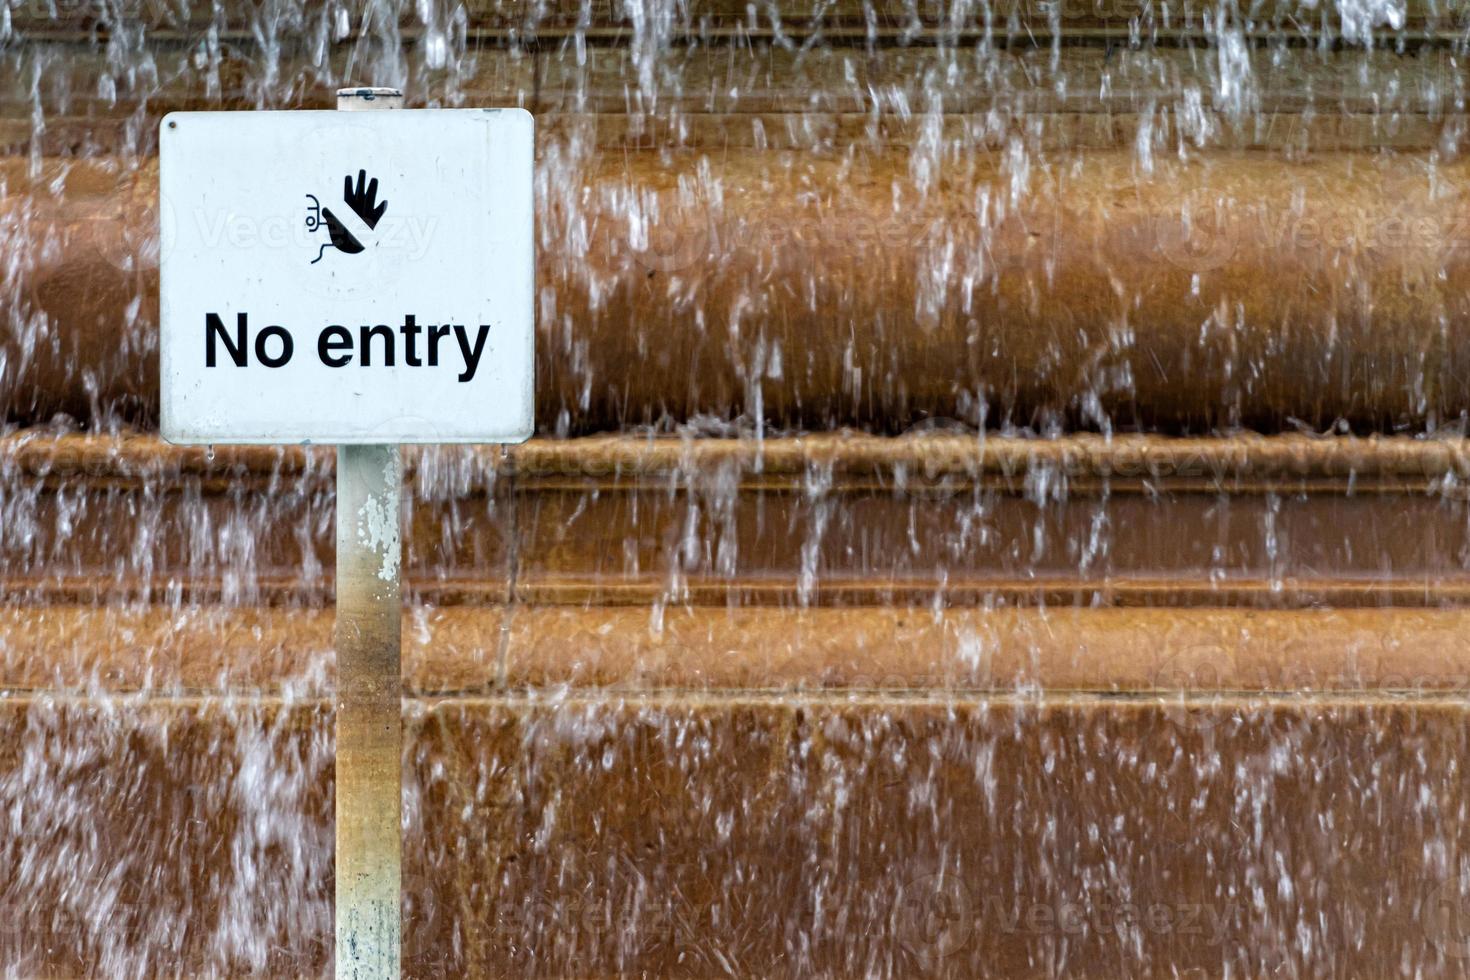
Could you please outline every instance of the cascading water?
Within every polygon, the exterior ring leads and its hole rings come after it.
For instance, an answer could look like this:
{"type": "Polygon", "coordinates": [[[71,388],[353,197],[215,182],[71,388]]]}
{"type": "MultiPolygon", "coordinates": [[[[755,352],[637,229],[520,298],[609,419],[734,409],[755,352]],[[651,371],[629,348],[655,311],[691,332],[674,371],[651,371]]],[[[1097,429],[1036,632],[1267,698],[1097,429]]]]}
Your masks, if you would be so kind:
{"type": "Polygon", "coordinates": [[[7,976],[327,975],[332,959],[332,458],[316,448],[180,451],[157,441],[158,119],[172,109],[326,108],[339,84],[400,85],[411,106],[523,106],[537,115],[537,439],[520,448],[428,448],[408,453],[405,522],[404,970],[411,976],[1459,976],[1470,962],[1470,797],[1465,792],[1470,458],[1461,442],[1470,401],[1470,167],[1463,158],[1467,24],[1459,8],[1414,2],[787,2],[443,3],[145,0],[0,0],[0,584],[0,970],[7,976]]]}

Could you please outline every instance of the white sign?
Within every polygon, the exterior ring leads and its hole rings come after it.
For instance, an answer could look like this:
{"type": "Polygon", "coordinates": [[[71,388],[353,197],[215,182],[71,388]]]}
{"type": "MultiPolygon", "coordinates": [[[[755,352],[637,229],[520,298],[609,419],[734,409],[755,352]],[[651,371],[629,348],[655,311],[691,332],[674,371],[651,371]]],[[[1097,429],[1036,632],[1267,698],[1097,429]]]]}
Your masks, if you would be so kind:
{"type": "Polygon", "coordinates": [[[533,412],[533,120],[522,109],[499,110],[405,110],[364,113],[321,111],[171,113],[162,121],[160,154],[162,427],[164,438],[176,443],[275,443],[516,442],[531,435],[533,412]]]}

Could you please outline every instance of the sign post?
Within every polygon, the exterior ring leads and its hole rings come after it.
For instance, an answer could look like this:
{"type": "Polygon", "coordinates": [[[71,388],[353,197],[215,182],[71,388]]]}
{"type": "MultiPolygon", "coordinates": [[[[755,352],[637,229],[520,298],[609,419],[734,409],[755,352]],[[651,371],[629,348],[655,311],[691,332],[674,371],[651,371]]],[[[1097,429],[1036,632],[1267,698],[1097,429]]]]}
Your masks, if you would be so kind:
{"type": "Polygon", "coordinates": [[[337,655],[335,815],[336,976],[356,979],[397,977],[400,959],[400,844],[401,760],[399,520],[401,466],[398,446],[390,445],[338,446],[337,457],[336,651],[337,655]]]}
{"type": "Polygon", "coordinates": [[[160,133],[162,430],[173,443],[337,443],[336,616],[336,976],[356,980],[380,980],[400,975],[401,731],[401,443],[522,442],[532,430],[533,356],[532,122],[522,110],[402,110],[402,94],[392,89],[355,88],[338,91],[338,110],[401,110],[361,117],[340,112],[189,112],[166,115],[160,133]]]}
{"type": "MultiPolygon", "coordinates": [[[[401,458],[397,444],[345,445],[337,447],[336,610],[334,641],[337,657],[335,816],[335,973],[342,980],[372,980],[399,976],[401,960],[400,884],[401,880],[401,589],[400,564],[401,458]]],[[[338,90],[337,110],[402,109],[402,91],[370,88],[338,90]]]]}

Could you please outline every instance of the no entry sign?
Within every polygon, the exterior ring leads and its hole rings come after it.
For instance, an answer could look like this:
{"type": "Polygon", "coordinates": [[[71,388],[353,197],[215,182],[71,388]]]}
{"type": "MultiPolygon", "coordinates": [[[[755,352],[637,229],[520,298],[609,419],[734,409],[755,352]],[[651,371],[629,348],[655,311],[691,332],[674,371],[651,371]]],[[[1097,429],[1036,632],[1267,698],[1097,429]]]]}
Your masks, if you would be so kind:
{"type": "Polygon", "coordinates": [[[172,113],[160,124],[162,434],[179,443],[282,443],[517,442],[531,435],[533,404],[533,129],[531,116],[520,109],[348,113],[324,111],[172,113]]]}

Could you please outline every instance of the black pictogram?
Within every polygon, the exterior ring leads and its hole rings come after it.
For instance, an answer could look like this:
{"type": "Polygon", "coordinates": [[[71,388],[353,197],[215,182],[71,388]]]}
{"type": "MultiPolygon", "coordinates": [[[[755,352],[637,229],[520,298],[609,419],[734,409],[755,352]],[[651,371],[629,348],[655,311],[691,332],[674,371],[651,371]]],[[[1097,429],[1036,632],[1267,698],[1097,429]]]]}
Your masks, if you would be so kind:
{"type": "MultiPolygon", "coordinates": [[[[376,229],[387,208],[387,200],[377,201],[379,182],[377,178],[368,180],[365,170],[359,169],[355,187],[351,174],[344,177],[343,202],[370,231],[376,229]]],[[[312,202],[305,223],[309,231],[313,231],[325,224],[331,241],[322,245],[312,264],[319,262],[327,249],[333,247],[346,254],[356,254],[364,251],[365,245],[331,209],[322,206],[315,195],[306,194],[312,202]]]]}

